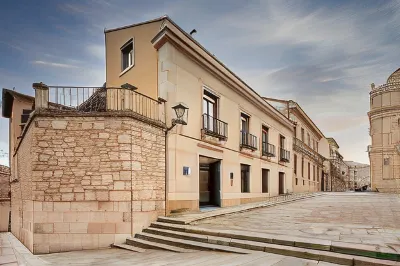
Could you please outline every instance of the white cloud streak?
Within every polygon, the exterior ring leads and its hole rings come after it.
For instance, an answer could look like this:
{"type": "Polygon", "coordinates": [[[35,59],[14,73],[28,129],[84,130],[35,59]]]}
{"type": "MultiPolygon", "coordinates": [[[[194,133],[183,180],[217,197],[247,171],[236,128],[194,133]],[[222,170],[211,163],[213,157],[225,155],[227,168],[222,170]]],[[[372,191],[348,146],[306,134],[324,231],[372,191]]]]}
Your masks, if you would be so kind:
{"type": "Polygon", "coordinates": [[[78,68],[78,66],[67,64],[51,62],[44,61],[38,60],[30,62],[33,64],[40,65],[42,65],[51,67],[62,68],[78,68]]]}

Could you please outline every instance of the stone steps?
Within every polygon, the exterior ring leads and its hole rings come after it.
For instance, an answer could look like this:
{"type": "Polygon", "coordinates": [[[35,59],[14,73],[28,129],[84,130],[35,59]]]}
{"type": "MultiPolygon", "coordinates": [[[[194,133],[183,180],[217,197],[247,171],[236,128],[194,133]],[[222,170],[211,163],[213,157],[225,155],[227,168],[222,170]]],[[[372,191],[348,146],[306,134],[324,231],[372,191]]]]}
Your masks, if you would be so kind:
{"type": "Polygon", "coordinates": [[[131,245],[123,244],[112,244],[112,247],[114,247],[128,250],[141,253],[145,252],[146,250],[142,248],[131,245]]]}
{"type": "Polygon", "coordinates": [[[181,253],[185,253],[194,252],[194,250],[186,249],[171,245],[150,241],[144,239],[138,238],[134,237],[136,238],[127,238],[126,241],[127,245],[133,246],[134,247],[150,249],[158,249],[165,250],[173,252],[181,253]]]}
{"type": "Polygon", "coordinates": [[[229,246],[200,242],[189,240],[164,236],[143,232],[135,235],[135,239],[139,239],[149,241],[166,245],[178,247],[186,249],[201,250],[206,250],[226,252],[244,254],[248,254],[253,253],[249,249],[245,249],[229,246]]]}
{"type": "Polygon", "coordinates": [[[137,234],[136,237],[149,241],[171,245],[185,248],[198,249],[202,250],[207,249],[218,250],[230,252],[234,252],[234,248],[239,248],[241,254],[243,250],[254,251],[260,251],[301,258],[306,259],[317,260],[346,265],[400,265],[399,262],[366,257],[361,251],[359,255],[355,254],[347,254],[355,251],[350,249],[342,251],[337,247],[331,250],[331,241],[314,239],[310,240],[309,239],[277,235],[271,235],[247,232],[246,235],[241,232],[236,231],[207,229],[186,225],[173,223],[153,222],[149,228],[145,229],[143,233],[137,234]]]}

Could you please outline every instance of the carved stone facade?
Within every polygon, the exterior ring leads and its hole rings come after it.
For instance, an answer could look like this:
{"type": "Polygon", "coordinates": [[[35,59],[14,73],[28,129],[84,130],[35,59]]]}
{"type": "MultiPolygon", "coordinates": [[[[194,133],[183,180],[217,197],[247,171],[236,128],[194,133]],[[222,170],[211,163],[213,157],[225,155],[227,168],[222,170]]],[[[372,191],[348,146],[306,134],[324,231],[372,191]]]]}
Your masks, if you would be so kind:
{"type": "Polygon", "coordinates": [[[371,85],[370,100],[370,106],[371,110],[368,114],[370,122],[370,134],[372,141],[372,145],[368,147],[371,170],[371,186],[372,190],[383,192],[400,192],[400,68],[388,77],[387,83],[377,87],[373,84],[371,85]]]}
{"type": "Polygon", "coordinates": [[[76,250],[104,248],[114,243],[122,243],[127,238],[146,227],[160,215],[165,215],[165,138],[164,129],[138,120],[131,117],[104,114],[100,116],[75,114],[53,116],[49,113],[40,112],[32,117],[25,130],[13,158],[14,170],[12,174],[12,233],[35,254],[49,253],[76,250]]]}

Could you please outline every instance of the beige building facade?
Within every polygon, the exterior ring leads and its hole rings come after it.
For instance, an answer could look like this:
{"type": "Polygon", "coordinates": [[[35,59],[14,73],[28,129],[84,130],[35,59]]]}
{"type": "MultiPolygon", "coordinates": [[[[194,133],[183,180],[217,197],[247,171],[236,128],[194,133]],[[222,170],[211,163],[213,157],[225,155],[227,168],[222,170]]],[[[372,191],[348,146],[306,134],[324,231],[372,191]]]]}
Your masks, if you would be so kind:
{"type": "Polygon", "coordinates": [[[325,137],[318,127],[313,122],[303,110],[298,103],[291,100],[281,100],[269,98],[263,98],[266,100],[278,110],[292,121],[294,134],[293,141],[293,151],[294,153],[292,161],[293,169],[293,192],[307,192],[324,191],[325,178],[324,165],[325,156],[327,155],[328,143],[327,141],[323,141],[325,137]]]}
{"type": "Polygon", "coordinates": [[[167,138],[167,211],[175,211],[184,209],[198,210],[200,206],[212,205],[221,207],[262,200],[274,196],[292,191],[292,168],[290,155],[292,151],[292,124],[288,119],[273,108],[237,76],[228,69],[202,46],[166,16],[157,20],[106,31],[106,45],[107,85],[118,86],[125,83],[131,84],[144,94],[156,96],[165,103],[165,113],[167,126],[177,117],[171,108],[178,103],[184,103],[188,108],[187,125],[178,125],[169,132],[167,138]],[[128,56],[127,65],[123,64],[124,50],[127,45],[133,48],[133,54],[128,56]]]}
{"type": "Polygon", "coordinates": [[[368,113],[370,124],[370,134],[372,142],[368,148],[371,171],[371,186],[372,190],[382,192],[400,192],[400,68],[389,76],[386,83],[378,87],[371,83],[370,100],[370,112],[368,113]]]}
{"type": "Polygon", "coordinates": [[[10,197],[11,194],[10,189],[10,169],[8,166],[0,165],[0,232],[7,232],[9,228],[10,206],[11,206],[10,197]]]}

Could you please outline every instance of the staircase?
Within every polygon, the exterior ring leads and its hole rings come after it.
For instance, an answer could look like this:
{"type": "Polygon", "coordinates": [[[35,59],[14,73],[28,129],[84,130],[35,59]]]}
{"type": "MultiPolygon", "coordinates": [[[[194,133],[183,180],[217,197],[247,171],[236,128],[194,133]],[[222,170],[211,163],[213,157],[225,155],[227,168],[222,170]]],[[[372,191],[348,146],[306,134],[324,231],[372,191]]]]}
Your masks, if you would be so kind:
{"type": "Polygon", "coordinates": [[[141,233],[137,233],[134,238],[128,238],[125,244],[113,246],[123,248],[138,252],[143,252],[147,249],[158,249],[181,253],[194,252],[200,250],[205,250],[227,252],[241,254],[249,254],[256,251],[260,251],[313,260],[322,261],[344,265],[400,265],[395,262],[400,260],[399,254],[393,254],[374,252],[367,250],[355,249],[354,246],[332,246],[330,241],[315,239],[302,239],[294,237],[279,235],[267,235],[251,232],[242,232],[226,230],[217,230],[207,229],[189,225],[177,223],[171,219],[167,219],[160,217],[157,222],[152,223],[150,227],[145,229],[141,233]]]}

